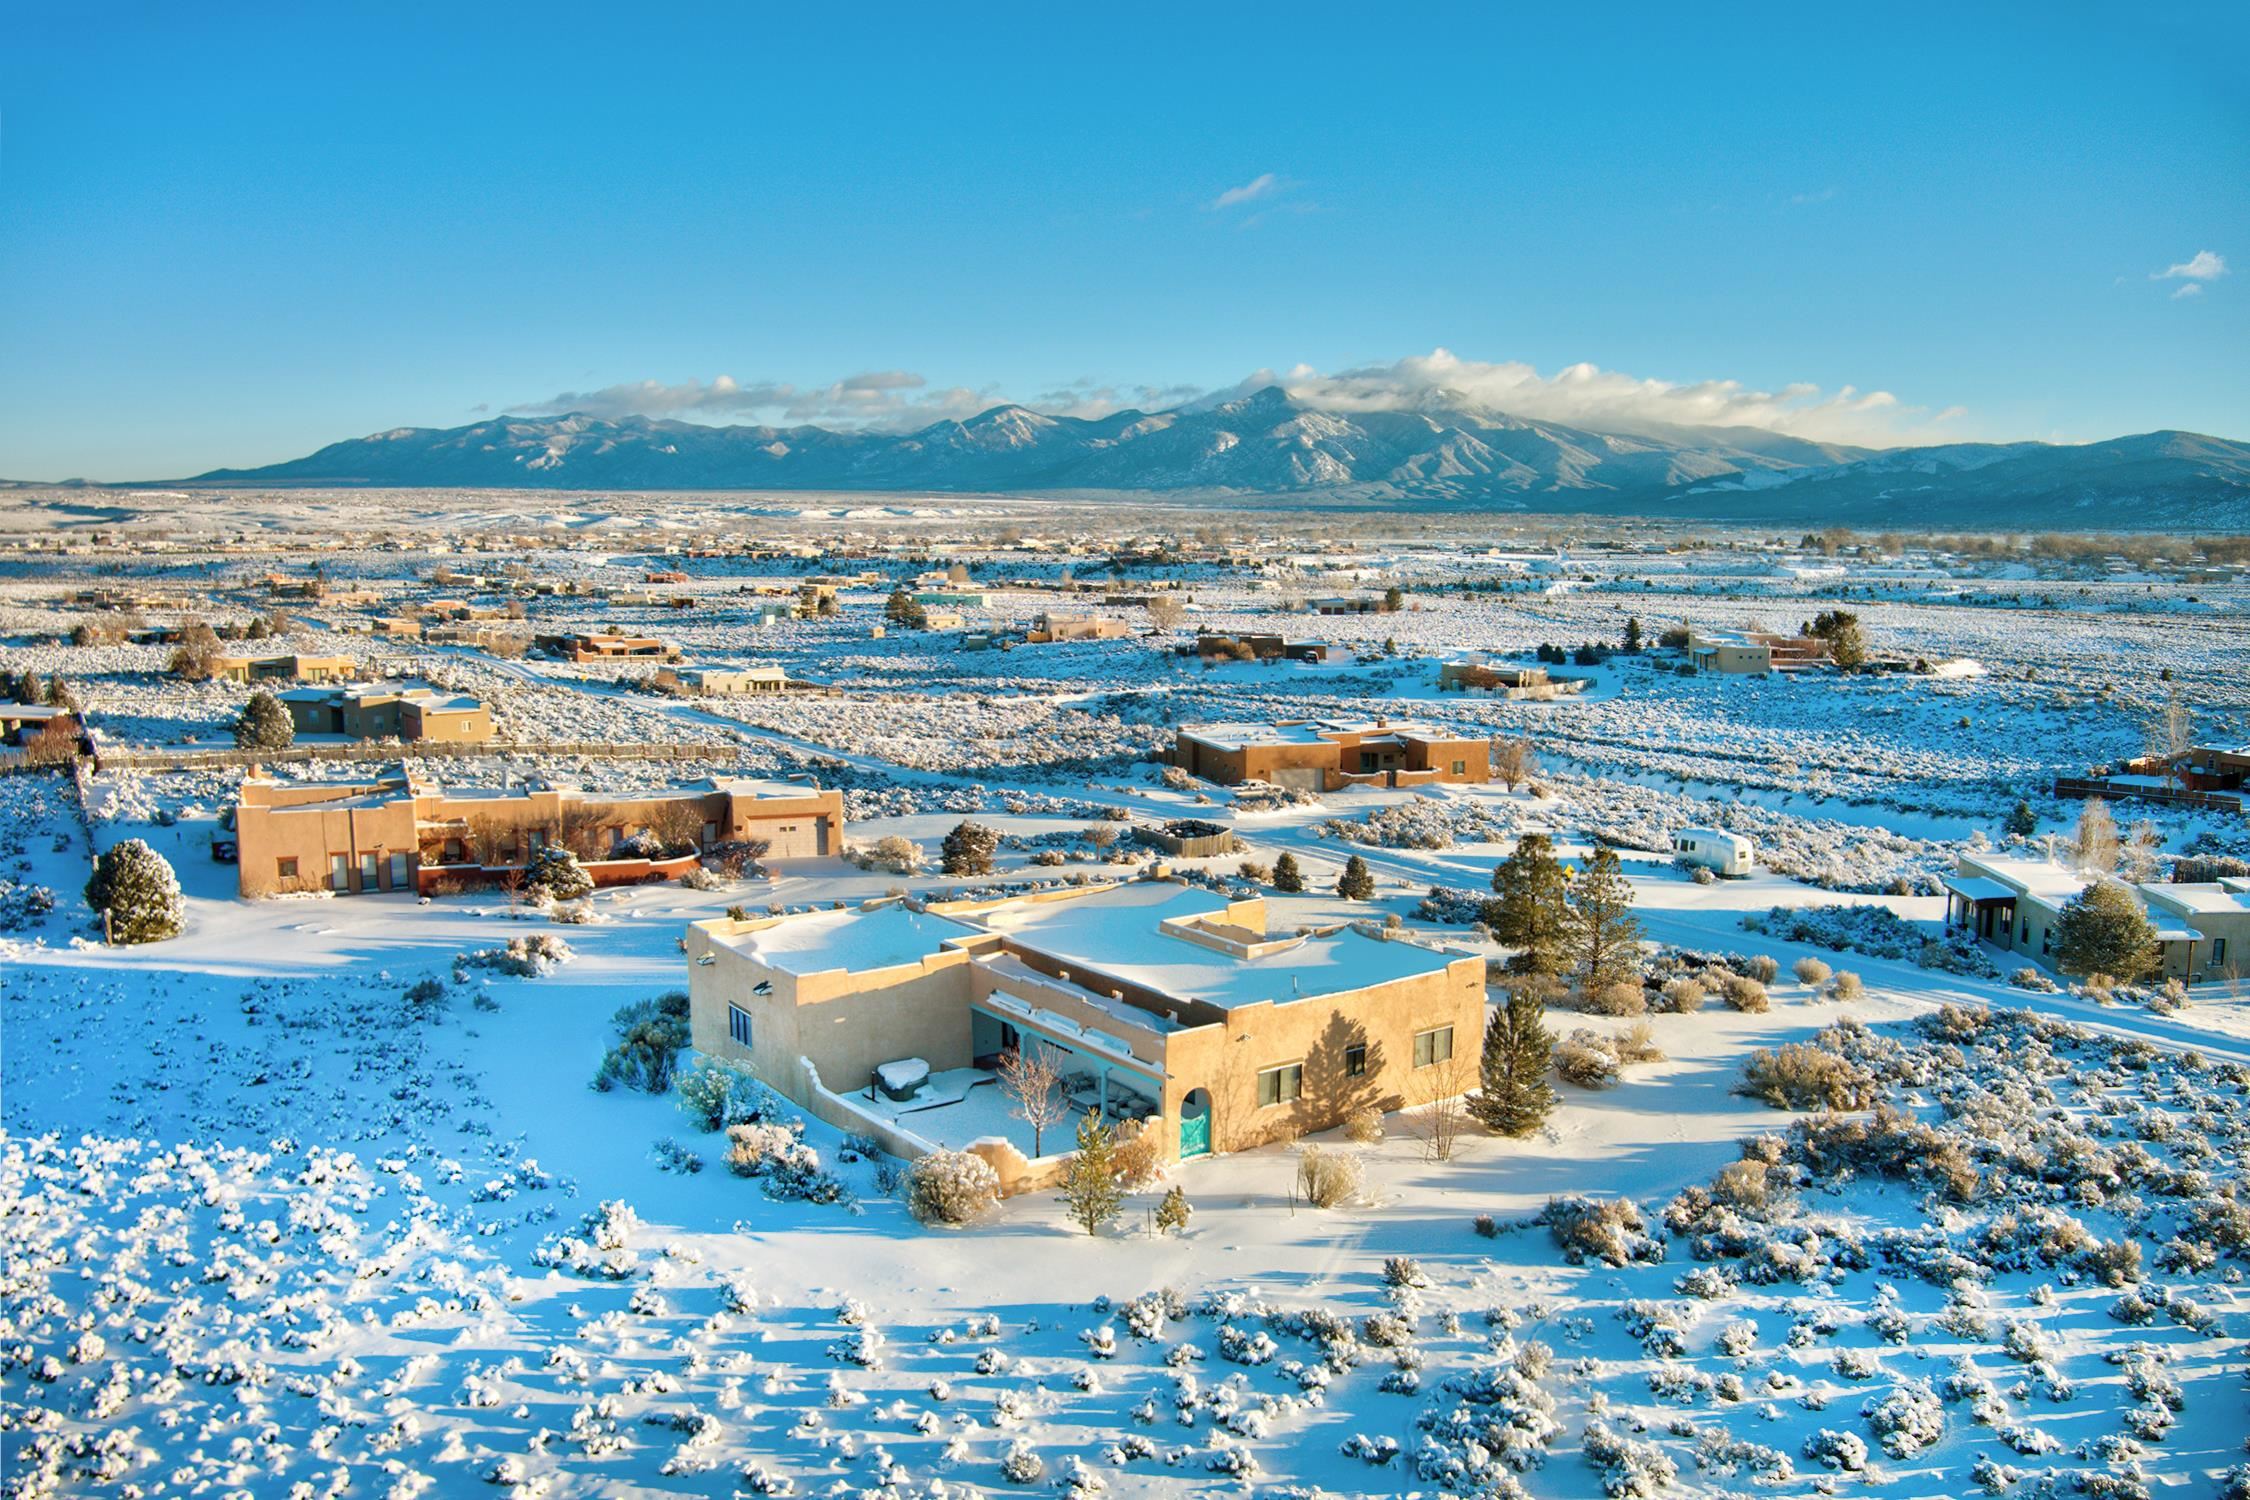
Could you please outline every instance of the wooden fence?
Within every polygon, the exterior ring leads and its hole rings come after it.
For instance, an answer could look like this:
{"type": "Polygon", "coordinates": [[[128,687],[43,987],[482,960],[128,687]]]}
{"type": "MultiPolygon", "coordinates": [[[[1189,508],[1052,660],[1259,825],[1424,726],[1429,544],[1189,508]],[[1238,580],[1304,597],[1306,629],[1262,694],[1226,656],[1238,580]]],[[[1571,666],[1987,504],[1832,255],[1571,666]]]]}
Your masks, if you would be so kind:
{"type": "Polygon", "coordinates": [[[2094,798],[2117,800],[2134,800],[2231,812],[2243,812],[2244,802],[2241,794],[2203,792],[2179,788],[2112,782],[2105,779],[2056,777],[2053,795],[2062,800],[2094,798]]]}

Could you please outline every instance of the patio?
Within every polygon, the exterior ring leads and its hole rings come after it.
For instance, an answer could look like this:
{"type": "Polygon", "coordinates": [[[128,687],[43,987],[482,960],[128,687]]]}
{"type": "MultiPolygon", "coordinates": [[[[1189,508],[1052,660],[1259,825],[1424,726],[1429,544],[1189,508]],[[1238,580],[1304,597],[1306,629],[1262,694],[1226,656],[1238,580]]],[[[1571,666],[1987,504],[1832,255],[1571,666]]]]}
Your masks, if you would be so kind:
{"type": "MultiPolygon", "coordinates": [[[[1012,1103],[993,1070],[974,1067],[935,1071],[910,1099],[894,1100],[872,1085],[847,1096],[853,1108],[942,1148],[960,1150],[975,1140],[994,1137],[1006,1139],[1029,1157],[1034,1156],[1031,1126],[1012,1115],[1012,1103]]],[[[1040,1148],[1050,1155],[1070,1150],[1082,1117],[1095,1112],[1101,1100],[1099,1080],[1070,1070],[1073,1057],[1065,1062],[1067,1115],[1045,1130],[1040,1148]]],[[[1112,1074],[1109,1097],[1111,1123],[1131,1112],[1136,1096],[1121,1088],[1112,1074]]]]}

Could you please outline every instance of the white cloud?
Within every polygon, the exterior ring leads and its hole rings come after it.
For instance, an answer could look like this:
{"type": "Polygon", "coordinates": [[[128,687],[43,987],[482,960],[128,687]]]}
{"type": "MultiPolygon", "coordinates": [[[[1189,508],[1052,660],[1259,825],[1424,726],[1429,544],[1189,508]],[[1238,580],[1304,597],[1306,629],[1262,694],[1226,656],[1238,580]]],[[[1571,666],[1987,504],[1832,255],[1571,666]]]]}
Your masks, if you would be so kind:
{"type": "Polygon", "coordinates": [[[2193,284],[2207,283],[2227,274],[2228,268],[2224,256],[2209,250],[2201,250],[2189,260],[2175,264],[2160,272],[2152,273],[2150,279],[2158,280],[2181,279],[2193,284]]]}
{"type": "Polygon", "coordinates": [[[2204,286],[2202,282],[2186,282],[2175,289],[2171,295],[2173,300],[2199,296],[2203,294],[2204,286]]]}
{"type": "Polygon", "coordinates": [[[1275,173],[1267,172],[1259,175],[1247,183],[1224,191],[1207,206],[1211,211],[1218,211],[1274,197],[1285,191],[1286,185],[1275,173]]]}
{"type": "MultiPolygon", "coordinates": [[[[1680,382],[1643,378],[1581,362],[1546,376],[1527,363],[1469,361],[1441,348],[1424,355],[1326,373],[1307,365],[1259,370],[1224,388],[1112,383],[1085,377],[1038,392],[1022,404],[1055,415],[1096,418],[1127,408],[1149,411],[1216,405],[1274,385],[1308,406],[1342,412],[1414,409],[1455,405],[1604,432],[1649,433],[1672,427],[1747,427],[1816,440],[1876,446],[1956,439],[1947,428],[1965,415],[1959,406],[1936,411],[1904,404],[1887,391],[1793,383],[1769,391],[1726,379],[1680,382]]],[[[779,382],[742,383],[728,377],[672,384],[649,380],[561,394],[514,410],[529,414],[581,413],[608,418],[636,415],[720,422],[807,423],[844,430],[897,431],[974,415],[1007,399],[996,387],[934,387],[916,372],[889,370],[863,373],[814,388],[779,382]]]]}
{"type": "Polygon", "coordinates": [[[852,428],[905,429],[974,414],[999,402],[993,391],[956,387],[933,389],[920,373],[887,369],[852,375],[824,386],[803,387],[781,382],[743,383],[723,374],[708,382],[691,380],[677,385],[650,380],[568,392],[510,409],[530,414],[580,413],[599,417],[648,416],[827,425],[852,428]]]}
{"type": "Polygon", "coordinates": [[[1957,407],[1936,414],[1900,403],[1892,393],[1845,386],[1829,393],[1805,382],[1766,392],[1733,380],[1678,382],[1642,378],[1580,362],[1546,377],[1526,363],[1467,361],[1442,348],[1425,355],[1328,374],[1301,365],[1285,372],[1262,370],[1205,400],[1222,401],[1274,384],[1308,404],[1332,410],[1403,410],[1460,399],[1494,412],[1598,430],[1631,432],[1678,426],[1751,427],[1812,439],[1879,446],[1932,439],[1931,427],[1957,418],[1957,407]]]}

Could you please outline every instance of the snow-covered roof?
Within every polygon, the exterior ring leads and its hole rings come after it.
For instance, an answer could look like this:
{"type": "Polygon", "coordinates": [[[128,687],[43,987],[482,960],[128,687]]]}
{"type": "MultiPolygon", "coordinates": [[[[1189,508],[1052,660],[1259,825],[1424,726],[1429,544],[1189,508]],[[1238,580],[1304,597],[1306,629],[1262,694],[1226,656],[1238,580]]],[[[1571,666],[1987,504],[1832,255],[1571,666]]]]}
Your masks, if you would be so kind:
{"type": "Polygon", "coordinates": [[[974,936],[976,929],[953,919],[894,904],[875,908],[820,911],[791,916],[765,926],[738,933],[713,932],[713,941],[767,967],[800,976],[837,971],[863,972],[911,964],[938,952],[947,939],[974,936]]]}
{"type": "Polygon", "coordinates": [[[2213,882],[2145,885],[2140,889],[2146,898],[2201,914],[2250,914],[2250,894],[2213,882]]]}
{"type": "Polygon", "coordinates": [[[1956,875],[1943,876],[1942,883],[1946,889],[1971,901],[2012,900],[2017,894],[2015,889],[1996,880],[1978,876],[1956,875]]]}
{"type": "Polygon", "coordinates": [[[2083,890],[2087,882],[2084,876],[2049,862],[1988,853],[1974,856],[1973,863],[2022,895],[2058,908],[2083,890]]]}
{"type": "Polygon", "coordinates": [[[1325,936],[1310,934],[1274,951],[1240,957],[1161,930],[1167,920],[1223,913],[1229,902],[1212,891],[1160,882],[1138,882],[1072,899],[1001,906],[982,915],[984,926],[1065,966],[1079,965],[1160,994],[1201,1001],[1227,1009],[1264,1001],[1282,1002],[1345,992],[1445,970],[1455,956],[1409,944],[1368,937],[1348,928],[1325,936]]]}
{"type": "Polygon", "coordinates": [[[1311,745],[1325,743],[1310,724],[1245,724],[1191,725],[1180,730],[1182,735],[1197,742],[1222,751],[1238,751],[1250,746],[1279,745],[1311,745]]]}

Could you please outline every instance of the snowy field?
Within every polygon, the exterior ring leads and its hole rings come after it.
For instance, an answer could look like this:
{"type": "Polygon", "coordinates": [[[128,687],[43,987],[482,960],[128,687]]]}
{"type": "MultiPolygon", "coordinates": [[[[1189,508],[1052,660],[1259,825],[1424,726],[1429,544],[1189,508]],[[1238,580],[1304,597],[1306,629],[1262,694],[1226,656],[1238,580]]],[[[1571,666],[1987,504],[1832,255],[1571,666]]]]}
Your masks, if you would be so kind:
{"type": "MultiPolygon", "coordinates": [[[[138,771],[0,776],[0,1406],[7,1496],[940,1495],[952,1494],[2182,1496],[2250,1496],[2250,1004],[2211,985],[2176,1013],[1786,941],[1744,925],[1775,907],[1865,906],[1934,934],[1936,877],[1962,850],[2001,846],[2018,797],[2055,833],[2077,812],[2042,795],[2053,776],[2140,752],[2172,674],[2211,738],[2249,739],[2250,585],[1992,563],[1793,573],[1749,546],[1529,571],[1421,537],[1329,548],[1356,576],[1196,562],[1161,569],[1197,601],[1182,630],[1270,630],[1347,647],[1322,666],[1204,666],[1155,638],[963,653],[953,632],[875,631],[888,587],[845,588],[840,616],[753,626],[728,605],[735,584],[964,561],[976,580],[1096,574],[1104,554],[1022,554],[991,541],[1000,517],[950,503],[910,515],[731,515],[730,530],[902,539],[913,559],[691,560],[646,549],[661,510],[598,509],[492,555],[368,544],[319,551],[328,587],[390,591],[435,565],[618,589],[677,565],[705,604],[686,612],[533,595],[524,627],[658,633],[707,665],[773,661],[844,694],[679,701],[614,670],[380,643],[349,632],[366,607],[307,603],[289,645],[404,668],[487,699],[504,738],[708,746],[707,762],[421,760],[416,770],[474,785],[539,774],[617,790],[689,775],[813,776],[846,790],[855,845],[901,835],[928,854],[965,814],[1001,831],[1000,883],[1133,874],[1084,833],[1110,816],[1230,818],[1245,850],[1186,868],[1226,886],[1286,851],[1305,867],[1305,895],[1269,895],[1275,928],[1367,915],[1497,958],[1478,931],[1425,914],[1431,890],[1480,893],[1522,833],[1620,849],[1652,954],[1773,958],[1771,1008],[1649,1015],[1646,1056],[1606,1088],[1574,1086],[1530,1140],[1467,1129],[1444,1161],[1411,1111],[1372,1142],[1316,1141],[1359,1159],[1364,1185],[1340,1208],[1311,1208],[1282,1145],[1179,1166],[1090,1239],[1042,1192],[962,1229],[925,1229],[906,1212],[899,1163],[810,1120],[811,1175],[741,1177],[674,1097],[589,1088],[620,1007],[685,987],[680,933],[710,915],[959,889],[964,881],[812,859],[706,891],[659,885],[598,894],[572,924],[495,896],[240,899],[207,845],[239,770],[138,771]],[[1182,721],[1387,713],[1532,741],[1530,786],[1367,791],[1238,814],[1224,789],[1167,785],[1149,757],[1182,721]],[[1624,624],[1795,625],[1845,588],[1879,651],[1980,670],[1768,681],[1693,678],[1613,655],[1574,699],[1514,703],[1436,692],[1438,659],[1616,639],[1624,624]],[[184,934],[143,948],[102,948],[79,896],[92,851],[133,836],[172,859],[188,897],[184,934]],[[1765,867],[1746,881],[1695,883],[1658,852],[1689,821],[1751,833],[1765,867]],[[1818,1057],[1840,1112],[1777,1107],[1743,1090],[1760,1054],[1795,1045],[1818,1057]],[[1275,605],[1400,582],[1400,613],[1313,618],[1275,605]],[[1853,999],[1789,975],[1814,957],[1864,981],[1853,999]],[[1378,880],[1373,907],[1332,894],[1354,852],[1378,880]],[[1157,1234],[1153,1208],[1176,1183],[1194,1211],[1184,1234],[1157,1234]],[[538,935],[568,954],[534,966],[494,958],[538,935]]],[[[193,585],[214,622],[249,618],[251,578],[307,566],[282,544],[323,502],[264,499],[243,512],[276,546],[116,568],[114,555],[0,566],[0,643],[8,671],[62,676],[110,745],[223,745],[247,688],[174,681],[165,646],[68,645],[76,588],[193,585]]],[[[2250,855],[2240,817],[2150,812],[2165,854],[2250,855]]],[[[1061,609],[1140,614],[1002,586],[972,627],[1061,609]]],[[[1626,1034],[1631,1021],[1555,1009],[1555,1033],[1626,1034]]],[[[334,779],[367,768],[314,762],[280,774],[334,779]]],[[[1317,552],[1304,532],[1264,555],[1317,552]]]]}

